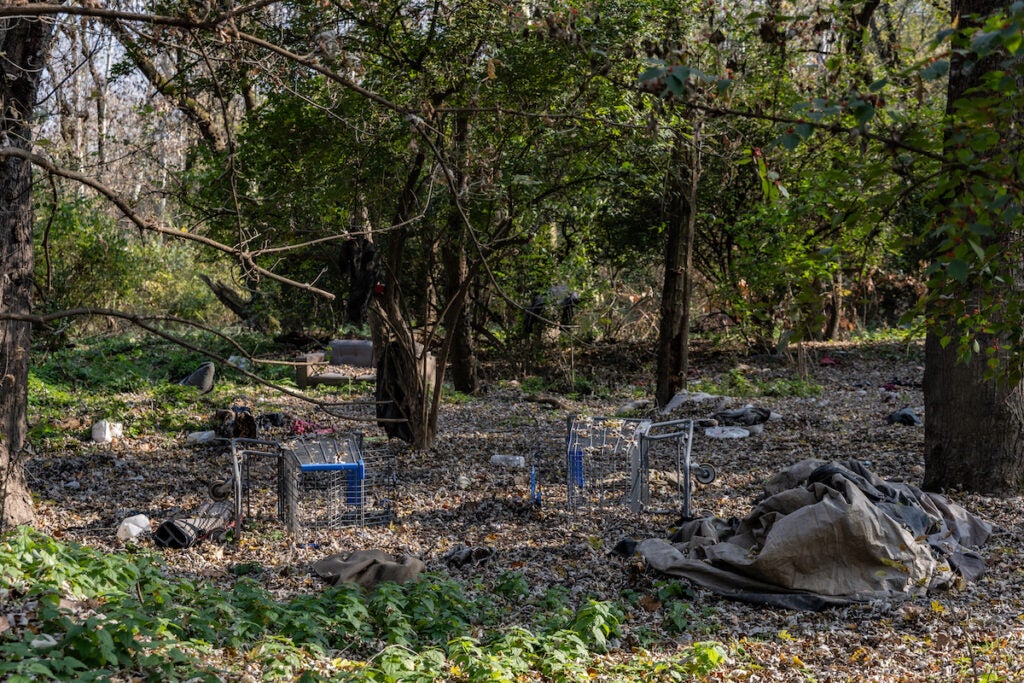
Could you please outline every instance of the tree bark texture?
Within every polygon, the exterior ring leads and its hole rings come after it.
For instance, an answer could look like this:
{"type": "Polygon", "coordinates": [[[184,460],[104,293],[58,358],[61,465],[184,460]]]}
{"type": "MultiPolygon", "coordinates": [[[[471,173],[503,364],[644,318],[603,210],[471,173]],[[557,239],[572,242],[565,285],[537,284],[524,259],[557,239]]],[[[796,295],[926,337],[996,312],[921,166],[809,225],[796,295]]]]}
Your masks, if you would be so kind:
{"type": "Polygon", "coordinates": [[[689,319],[692,284],[692,256],[696,214],[696,199],[700,170],[699,142],[700,134],[699,124],[695,124],[688,154],[681,133],[677,138],[667,185],[668,207],[665,255],[665,269],[661,302],[659,333],[657,346],[656,403],[663,406],[684,386],[688,367],[689,319]]]}
{"type": "MultiPolygon", "coordinates": [[[[960,489],[991,494],[1018,494],[1024,490],[1024,392],[1021,387],[986,378],[985,356],[976,352],[967,364],[958,362],[955,341],[943,349],[940,343],[941,331],[929,331],[926,338],[924,383],[925,415],[925,471],[923,487],[928,490],[960,489]]],[[[995,61],[967,63],[954,51],[948,85],[947,115],[954,114],[954,103],[969,89],[981,84],[984,74],[994,67],[995,61]]],[[[985,15],[1010,4],[1004,1],[984,0],[952,0],[951,14],[965,24],[971,15],[985,15]]]]}
{"type": "Polygon", "coordinates": [[[968,364],[958,362],[955,342],[942,349],[937,333],[926,337],[924,392],[926,402],[925,421],[925,472],[923,488],[927,490],[961,489],[990,494],[1014,494],[1024,490],[1024,393],[1019,385],[1010,387],[1000,381],[985,381],[985,356],[975,353],[968,364]]]}
{"type": "MultiPolygon", "coordinates": [[[[26,432],[27,396],[31,324],[23,321],[0,320],[0,509],[0,526],[28,523],[33,520],[32,504],[25,477],[23,460],[26,432]]],[[[52,34],[52,22],[48,19],[11,18],[0,20],[0,114],[0,145],[30,150],[32,130],[29,123],[52,34]]],[[[11,156],[0,159],[0,313],[31,314],[33,282],[33,239],[32,167],[27,161],[11,156]]]]}
{"type": "MultiPolygon", "coordinates": [[[[469,276],[466,245],[467,229],[457,202],[465,183],[465,177],[460,167],[452,170],[452,206],[449,212],[441,256],[445,283],[445,311],[442,316],[446,328],[444,334],[450,338],[449,356],[446,363],[450,367],[454,389],[469,394],[475,394],[479,387],[478,362],[475,352],[465,290],[469,276]]],[[[457,158],[461,161],[462,155],[461,151],[469,134],[468,114],[459,114],[456,118],[453,139],[457,158]]]]}

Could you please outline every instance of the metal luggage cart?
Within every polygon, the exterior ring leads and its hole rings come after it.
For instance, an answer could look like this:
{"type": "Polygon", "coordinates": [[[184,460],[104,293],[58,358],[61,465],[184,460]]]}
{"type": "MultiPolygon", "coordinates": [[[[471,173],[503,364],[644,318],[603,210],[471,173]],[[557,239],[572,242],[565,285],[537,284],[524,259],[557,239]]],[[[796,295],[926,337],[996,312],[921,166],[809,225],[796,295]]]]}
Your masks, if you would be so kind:
{"type": "Polygon", "coordinates": [[[220,438],[216,441],[227,442],[230,448],[231,462],[231,473],[226,480],[211,484],[209,488],[210,495],[216,501],[232,498],[232,511],[235,524],[235,532],[232,538],[236,542],[240,539],[246,520],[250,518],[252,513],[252,498],[253,482],[256,478],[255,471],[264,458],[278,460],[280,456],[280,446],[277,441],[243,438],[220,438]]]}
{"type": "Polygon", "coordinates": [[[690,516],[693,478],[703,484],[712,483],[716,473],[710,465],[692,463],[693,420],[680,420],[658,423],[645,419],[627,418],[570,416],[567,423],[566,454],[566,496],[568,509],[576,511],[586,507],[600,509],[626,505],[631,512],[664,512],[679,513],[680,509],[662,509],[651,503],[652,451],[659,461],[666,459],[663,450],[668,450],[667,459],[675,471],[676,495],[683,516],[690,516]]]}
{"type": "MultiPolygon", "coordinates": [[[[705,485],[712,483],[716,477],[716,470],[708,463],[694,463],[691,456],[694,430],[694,420],[686,419],[652,424],[642,438],[647,476],[646,484],[649,485],[650,470],[652,451],[657,444],[668,444],[672,457],[669,461],[675,465],[675,480],[677,497],[681,497],[681,513],[684,518],[691,517],[692,487],[692,480],[705,485]]],[[[680,510],[671,510],[673,514],[680,510]]]]}

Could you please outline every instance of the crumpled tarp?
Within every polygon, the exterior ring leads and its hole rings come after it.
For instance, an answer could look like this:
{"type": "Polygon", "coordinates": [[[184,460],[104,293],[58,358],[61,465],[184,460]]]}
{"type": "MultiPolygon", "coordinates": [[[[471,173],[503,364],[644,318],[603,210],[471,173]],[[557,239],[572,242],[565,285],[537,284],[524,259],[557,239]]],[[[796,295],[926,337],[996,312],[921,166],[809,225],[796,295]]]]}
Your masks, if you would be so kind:
{"type": "Polygon", "coordinates": [[[926,493],[909,484],[883,481],[857,460],[829,463],[809,458],[775,475],[765,483],[765,496],[747,517],[737,522],[710,517],[684,523],[669,540],[650,539],[640,542],[635,549],[652,567],[668,575],[682,577],[722,595],[749,602],[812,610],[880,599],[902,599],[951,585],[960,576],[970,581],[984,574],[984,560],[969,548],[984,544],[993,527],[937,493],[926,493]]]}
{"type": "Polygon", "coordinates": [[[423,561],[410,556],[396,557],[379,550],[361,550],[329,556],[314,563],[312,569],[315,574],[332,585],[336,585],[346,582],[354,583],[367,588],[371,588],[382,582],[406,583],[415,579],[424,569],[423,561]]]}

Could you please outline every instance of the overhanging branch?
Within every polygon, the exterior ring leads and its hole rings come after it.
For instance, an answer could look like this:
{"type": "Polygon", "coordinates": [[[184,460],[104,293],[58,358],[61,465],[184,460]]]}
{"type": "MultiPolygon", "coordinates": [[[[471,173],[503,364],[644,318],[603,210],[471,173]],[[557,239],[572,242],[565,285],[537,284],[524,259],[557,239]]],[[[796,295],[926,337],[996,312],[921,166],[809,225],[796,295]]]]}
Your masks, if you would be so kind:
{"type": "Polygon", "coordinates": [[[13,147],[1,147],[0,158],[9,157],[20,158],[54,175],[78,182],[97,191],[115,205],[129,221],[141,230],[156,233],[176,239],[194,242],[237,258],[245,267],[267,278],[295,288],[333,300],[335,295],[325,290],[277,274],[256,264],[250,251],[231,247],[208,237],[163,226],[138,214],[115,191],[91,177],[56,165],[46,157],[13,147]]]}

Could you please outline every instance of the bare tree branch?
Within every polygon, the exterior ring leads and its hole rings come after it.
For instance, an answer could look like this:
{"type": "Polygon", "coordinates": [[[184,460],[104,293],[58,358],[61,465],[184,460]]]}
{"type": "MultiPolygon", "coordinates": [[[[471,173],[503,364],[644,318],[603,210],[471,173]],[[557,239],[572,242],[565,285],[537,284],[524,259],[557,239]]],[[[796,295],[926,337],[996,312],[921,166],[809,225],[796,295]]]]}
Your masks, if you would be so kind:
{"type": "Polygon", "coordinates": [[[156,233],[177,239],[194,242],[230,255],[240,260],[244,266],[263,276],[295,288],[333,300],[335,295],[324,290],[279,275],[255,263],[252,253],[244,249],[232,247],[207,237],[162,226],[137,214],[127,202],[111,189],[95,179],[83,174],[58,166],[45,157],[13,147],[0,147],[0,157],[15,157],[23,159],[52,174],[78,182],[97,191],[113,203],[125,217],[141,230],[156,233]]]}

